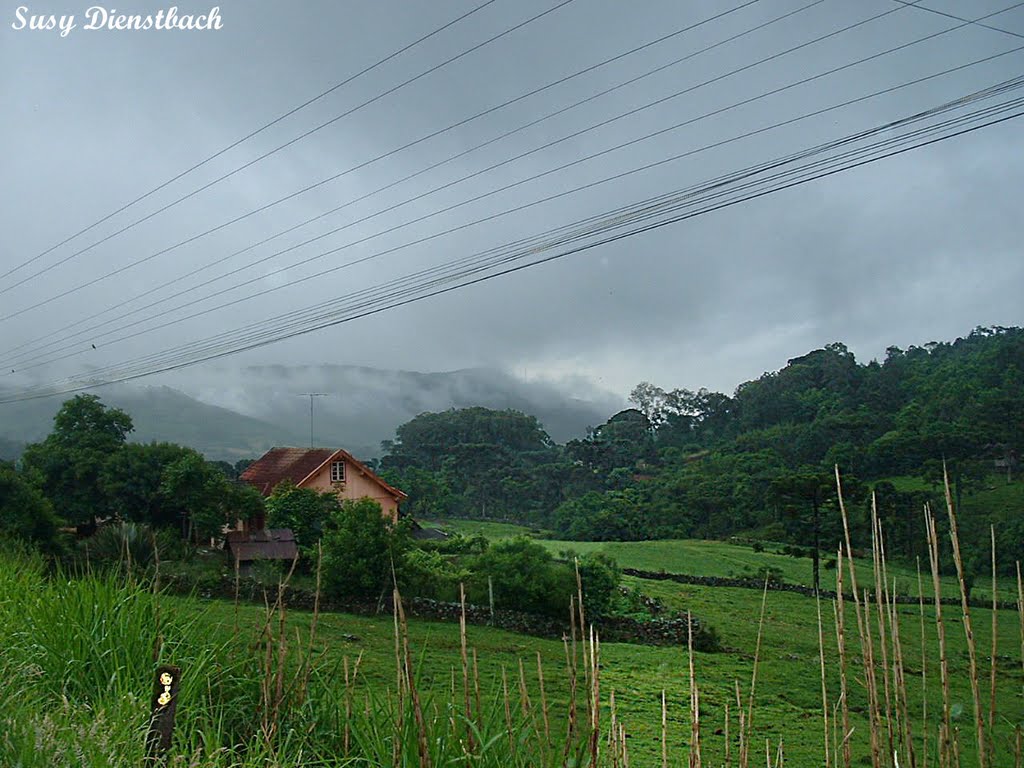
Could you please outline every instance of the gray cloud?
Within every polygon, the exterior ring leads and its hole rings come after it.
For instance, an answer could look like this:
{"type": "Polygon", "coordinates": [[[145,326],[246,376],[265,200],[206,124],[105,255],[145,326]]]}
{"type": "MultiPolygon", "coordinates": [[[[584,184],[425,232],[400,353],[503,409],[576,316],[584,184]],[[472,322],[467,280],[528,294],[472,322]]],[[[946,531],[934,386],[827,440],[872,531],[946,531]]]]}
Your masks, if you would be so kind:
{"type": "MultiPolygon", "coordinates": [[[[623,395],[636,381],[726,390],[815,346],[842,339],[862,358],[882,355],[889,344],[917,344],[965,333],[978,324],[1020,324],[1022,158],[1019,125],[1013,122],[478,286],[238,356],[237,365],[327,363],[429,371],[492,365],[535,378],[582,377],[623,395]]],[[[32,13],[83,13],[84,5],[23,2],[0,4],[0,130],[2,191],[1,273],[370,62],[471,7],[466,3],[237,3],[223,6],[224,30],[204,33],[74,31],[68,36],[10,29],[15,7],[28,4],[32,13]]],[[[19,310],[436,129],[664,33],[723,10],[721,2],[596,3],[581,0],[419,81],[0,298],[0,315],[19,310]]],[[[1019,73],[1021,52],[491,222],[119,344],[103,336],[79,338],[76,357],[1,382],[43,381],[131,359],[237,327],[257,327],[266,318],[914,112],[1019,73]]],[[[1,323],[3,350],[38,338],[562,106],[803,5],[795,0],[766,1],[366,168],[299,198],[47,306],[1,323]]],[[[1015,47],[1021,40],[977,27],[963,29],[432,218],[191,308],[190,312],[305,275],[764,125],[1015,47]]],[[[870,24],[560,144],[240,273],[232,281],[247,279],[647,133],[956,24],[924,10],[902,9],[870,24]]],[[[642,104],[898,5],[890,0],[850,3],[831,1],[488,147],[176,285],[181,289],[642,104]]],[[[0,290],[311,127],[552,4],[500,2],[319,102],[0,284],[0,290]]],[[[1011,3],[930,0],[929,7],[975,18],[1011,3]]],[[[1017,9],[989,22],[1024,33],[1024,11],[1017,9]]],[[[103,329],[138,327],[145,313],[103,329]]],[[[172,288],[127,307],[146,306],[172,288]]]]}

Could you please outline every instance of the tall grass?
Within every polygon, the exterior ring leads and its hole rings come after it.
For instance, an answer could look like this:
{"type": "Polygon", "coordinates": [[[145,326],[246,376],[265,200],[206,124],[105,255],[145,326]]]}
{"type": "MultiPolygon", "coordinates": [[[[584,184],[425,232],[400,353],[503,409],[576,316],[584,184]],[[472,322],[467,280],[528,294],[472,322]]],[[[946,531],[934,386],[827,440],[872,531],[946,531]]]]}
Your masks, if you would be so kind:
{"type": "MultiPolygon", "coordinates": [[[[492,682],[481,681],[477,650],[470,645],[464,614],[444,687],[423,686],[425,654],[412,642],[400,595],[394,594],[394,670],[387,678],[365,676],[365,659],[327,653],[317,634],[318,605],[311,619],[295,623],[286,608],[287,577],[266,600],[262,617],[246,626],[237,615],[224,626],[193,602],[175,601],[173,607],[196,606],[189,616],[170,609],[154,585],[115,573],[72,576],[48,573],[45,561],[27,551],[0,551],[0,765],[30,768],[59,765],[128,767],[143,766],[151,676],[158,663],[173,663],[184,668],[171,765],[222,768],[323,766],[627,768],[641,765],[630,745],[632,724],[623,715],[622,696],[605,682],[601,642],[582,609],[582,582],[571,602],[564,667],[546,669],[540,654],[503,669],[492,682]],[[565,700],[548,698],[552,681],[566,691],[565,700]]],[[[936,596],[943,552],[952,553],[963,598],[958,617],[944,616],[942,602],[933,602],[934,629],[928,632],[924,581],[918,568],[918,603],[908,627],[897,605],[887,566],[882,526],[872,512],[872,580],[858,585],[845,505],[839,504],[845,533],[837,552],[836,593],[830,615],[816,599],[820,719],[805,726],[821,744],[817,766],[911,768],[1021,765],[1021,730],[1001,714],[1010,708],[996,701],[996,680],[1006,666],[993,633],[988,670],[979,662],[958,547],[956,511],[947,495],[948,546],[942,546],[935,514],[925,509],[930,571],[936,596]],[[959,727],[953,685],[971,689],[970,728],[959,727]],[[967,680],[952,680],[964,661],[951,656],[951,635],[964,631],[967,680]],[[913,647],[921,669],[911,668],[907,652],[913,647]],[[928,707],[929,688],[942,705],[928,707]],[[983,676],[989,680],[987,702],[982,699],[983,676]]],[[[687,699],[660,684],[656,755],[650,766],[784,766],[787,742],[757,710],[758,697],[778,695],[758,679],[769,594],[764,590],[759,618],[747,694],[736,679],[725,692],[701,683],[701,655],[681,648],[677,666],[687,699]],[[669,721],[683,721],[685,737],[670,736],[669,721]]],[[[1020,654],[1024,666],[1024,588],[1018,575],[1020,654]]]]}

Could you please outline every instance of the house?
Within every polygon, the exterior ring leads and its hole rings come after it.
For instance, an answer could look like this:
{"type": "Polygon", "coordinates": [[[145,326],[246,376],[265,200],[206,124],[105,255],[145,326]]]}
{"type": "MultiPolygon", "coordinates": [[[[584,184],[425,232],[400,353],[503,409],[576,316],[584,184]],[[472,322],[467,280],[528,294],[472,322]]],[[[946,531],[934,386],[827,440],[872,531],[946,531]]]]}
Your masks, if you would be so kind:
{"type": "MultiPolygon", "coordinates": [[[[397,522],[399,505],[407,498],[406,494],[388,484],[361,462],[343,449],[274,447],[240,474],[240,480],[253,486],[265,496],[269,496],[277,485],[284,481],[291,481],[296,487],[336,493],[340,499],[353,499],[370,498],[380,504],[383,514],[397,522]]],[[[261,530],[264,526],[264,520],[252,520],[245,526],[245,530],[261,530]]]]}

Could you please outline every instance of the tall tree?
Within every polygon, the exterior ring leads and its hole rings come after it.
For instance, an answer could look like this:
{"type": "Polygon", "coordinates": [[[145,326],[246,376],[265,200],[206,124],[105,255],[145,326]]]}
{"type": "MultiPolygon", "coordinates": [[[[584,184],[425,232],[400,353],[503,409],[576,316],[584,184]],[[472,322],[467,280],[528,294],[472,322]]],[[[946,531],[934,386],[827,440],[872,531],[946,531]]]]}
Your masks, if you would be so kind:
{"type": "Polygon", "coordinates": [[[23,457],[24,467],[41,478],[42,489],[60,515],[71,522],[90,524],[98,517],[109,512],[101,477],[103,467],[110,457],[122,447],[133,428],[131,417],[123,410],[105,407],[95,395],[79,395],[65,402],[54,418],[54,428],[43,442],[31,445],[26,450],[23,457]]]}

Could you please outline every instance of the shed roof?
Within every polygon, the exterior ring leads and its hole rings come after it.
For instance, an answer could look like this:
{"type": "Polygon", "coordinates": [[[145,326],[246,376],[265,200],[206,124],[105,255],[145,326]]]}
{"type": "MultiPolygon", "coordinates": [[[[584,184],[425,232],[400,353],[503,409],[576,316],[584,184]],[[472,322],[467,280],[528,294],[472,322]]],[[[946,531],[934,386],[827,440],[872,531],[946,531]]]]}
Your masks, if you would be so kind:
{"type": "Polygon", "coordinates": [[[265,529],[253,532],[239,531],[232,531],[228,533],[226,539],[227,547],[233,557],[241,563],[260,559],[283,560],[294,560],[298,553],[297,546],[293,532],[289,529],[265,529]]]}

